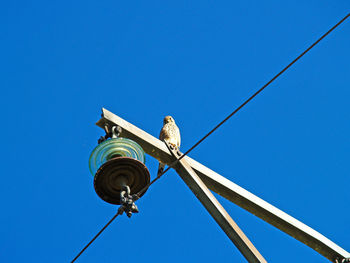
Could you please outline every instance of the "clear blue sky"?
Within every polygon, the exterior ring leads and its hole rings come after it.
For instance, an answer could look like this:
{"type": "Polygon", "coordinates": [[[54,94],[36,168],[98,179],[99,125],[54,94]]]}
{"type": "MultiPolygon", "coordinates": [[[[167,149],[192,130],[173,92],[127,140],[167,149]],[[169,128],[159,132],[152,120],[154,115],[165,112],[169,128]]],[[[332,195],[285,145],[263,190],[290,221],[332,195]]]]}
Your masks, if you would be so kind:
{"type": "MultiPolygon", "coordinates": [[[[0,219],[0,262],[69,262],[115,213],[117,208],[100,200],[93,190],[93,178],[88,171],[88,158],[103,131],[93,124],[100,118],[100,109],[104,107],[157,137],[165,115],[173,115],[182,133],[182,151],[186,150],[236,107],[350,11],[350,2],[346,0],[327,1],[323,0],[249,1],[4,1],[0,10],[0,47],[2,139],[1,161],[2,175],[0,196],[2,211],[0,219]]],[[[350,250],[349,204],[350,108],[350,21],[347,21],[189,155],[193,158],[310,226],[345,249],[350,250]]],[[[116,220],[81,257],[78,262],[245,262],[243,257],[200,204],[174,171],[170,171],[137,202],[141,212],[129,219],[124,215],[116,220]]],[[[329,262],[316,252],[230,202],[218,197],[233,218],[269,262],[329,262]]],[[[146,162],[153,179],[157,169],[157,162],[148,155],[146,162]]]]}

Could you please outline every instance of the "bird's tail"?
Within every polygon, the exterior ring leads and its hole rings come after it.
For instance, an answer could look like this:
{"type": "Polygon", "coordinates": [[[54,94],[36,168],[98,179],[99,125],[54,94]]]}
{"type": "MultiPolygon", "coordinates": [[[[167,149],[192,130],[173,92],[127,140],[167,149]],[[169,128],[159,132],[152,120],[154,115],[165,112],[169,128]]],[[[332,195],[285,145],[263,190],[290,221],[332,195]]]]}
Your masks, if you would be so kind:
{"type": "Polygon", "coordinates": [[[164,164],[160,163],[159,163],[157,175],[157,177],[161,175],[163,173],[165,166],[164,164]]]}

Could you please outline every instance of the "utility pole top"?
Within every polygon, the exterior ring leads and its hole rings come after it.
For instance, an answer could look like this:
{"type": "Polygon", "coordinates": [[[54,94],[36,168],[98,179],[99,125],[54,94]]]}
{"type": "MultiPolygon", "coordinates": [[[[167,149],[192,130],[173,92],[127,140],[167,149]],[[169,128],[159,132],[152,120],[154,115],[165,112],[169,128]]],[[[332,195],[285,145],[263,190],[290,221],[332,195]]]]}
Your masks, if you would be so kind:
{"type": "MultiPolygon", "coordinates": [[[[180,175],[190,187],[197,185],[203,186],[196,190],[203,192],[203,198],[209,198],[210,193],[204,189],[208,188],[232,202],[251,213],[296,239],[313,249],[328,259],[333,262],[347,262],[350,257],[350,253],[340,247],[327,238],[308,226],[265,201],[198,162],[188,156],[184,156],[183,162],[177,162],[175,167],[180,175]],[[197,176],[199,180],[196,184],[190,181],[197,176]]],[[[121,137],[129,138],[139,144],[145,152],[161,162],[169,165],[174,162],[174,154],[167,147],[165,143],[107,110],[102,108],[102,118],[95,124],[104,129],[106,125],[111,127],[116,126],[121,127],[121,137]]],[[[212,212],[206,207],[211,214],[217,208],[218,203],[211,208],[212,212]]],[[[261,256],[260,261],[249,260],[249,262],[265,262],[261,256]]],[[[233,232],[226,233],[229,237],[233,232]]],[[[237,232],[239,228],[235,230],[237,232]]]]}

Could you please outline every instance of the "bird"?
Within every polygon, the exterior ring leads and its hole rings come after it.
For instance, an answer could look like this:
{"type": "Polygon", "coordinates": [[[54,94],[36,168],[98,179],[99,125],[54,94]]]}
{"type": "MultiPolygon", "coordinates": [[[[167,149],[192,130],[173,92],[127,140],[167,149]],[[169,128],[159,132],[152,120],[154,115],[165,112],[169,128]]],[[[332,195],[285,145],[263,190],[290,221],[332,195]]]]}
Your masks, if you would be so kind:
{"type": "MultiPolygon", "coordinates": [[[[176,150],[178,151],[180,147],[181,141],[180,133],[179,129],[176,124],[175,121],[172,116],[165,116],[163,122],[163,126],[160,132],[159,138],[161,141],[165,141],[169,144],[176,150]]],[[[165,165],[164,163],[159,162],[159,164],[157,176],[159,176],[163,173],[165,165]]]]}

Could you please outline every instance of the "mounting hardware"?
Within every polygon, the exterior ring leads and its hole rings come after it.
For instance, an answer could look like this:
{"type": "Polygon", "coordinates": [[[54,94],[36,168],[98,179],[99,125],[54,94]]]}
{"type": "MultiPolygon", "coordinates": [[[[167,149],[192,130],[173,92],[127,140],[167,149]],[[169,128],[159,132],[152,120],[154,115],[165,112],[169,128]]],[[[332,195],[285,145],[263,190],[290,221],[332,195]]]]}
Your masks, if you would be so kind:
{"type": "Polygon", "coordinates": [[[137,213],[139,212],[138,208],[134,202],[136,198],[136,195],[130,195],[130,187],[128,186],[124,185],[120,194],[121,207],[119,208],[121,213],[121,215],[124,211],[129,218],[132,216],[132,213],[137,213]]]}
{"type": "Polygon", "coordinates": [[[335,263],[350,263],[350,258],[336,258],[335,261],[335,263]]]}
{"type": "Polygon", "coordinates": [[[104,129],[106,133],[105,135],[100,137],[98,140],[98,144],[102,143],[103,142],[109,138],[118,138],[120,135],[122,131],[122,128],[119,126],[114,126],[110,129],[109,125],[107,123],[104,127],[104,129]]]}
{"type": "Polygon", "coordinates": [[[109,137],[114,138],[115,138],[119,137],[122,131],[122,128],[119,126],[113,126],[111,130],[111,136],[109,137]]]}
{"type": "Polygon", "coordinates": [[[109,133],[109,128],[108,124],[105,124],[103,128],[106,134],[105,135],[100,137],[98,140],[98,144],[102,143],[103,142],[109,138],[110,136],[109,137],[110,131],[109,133]]]}

